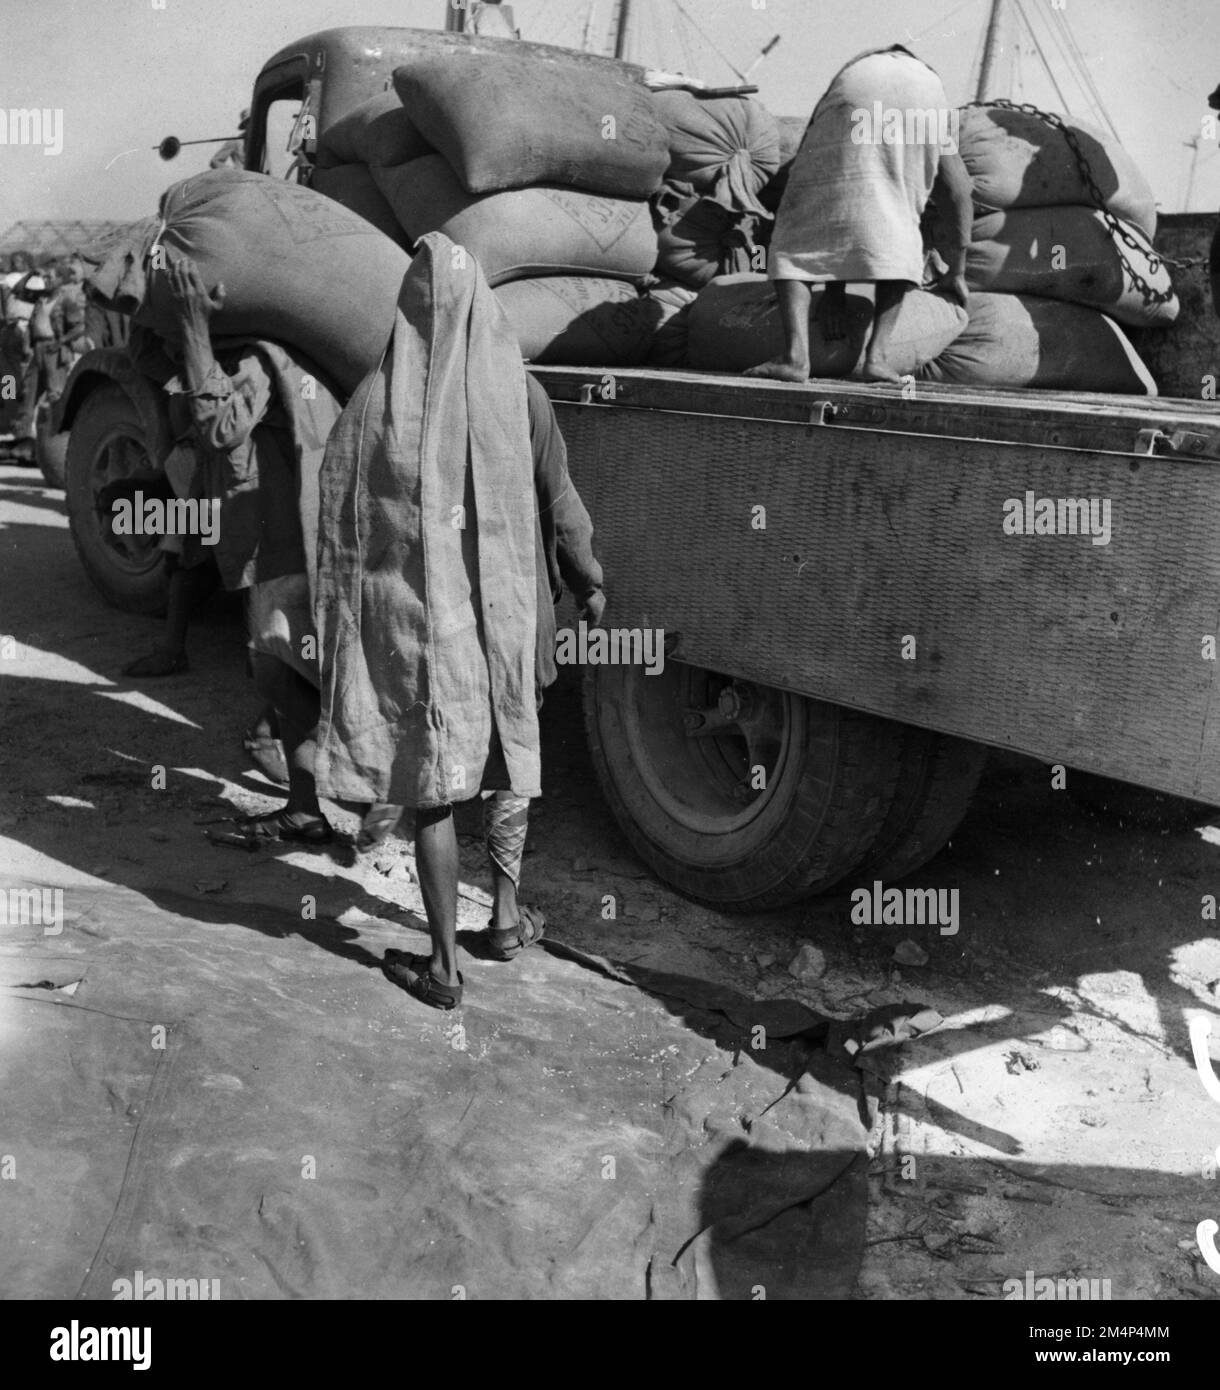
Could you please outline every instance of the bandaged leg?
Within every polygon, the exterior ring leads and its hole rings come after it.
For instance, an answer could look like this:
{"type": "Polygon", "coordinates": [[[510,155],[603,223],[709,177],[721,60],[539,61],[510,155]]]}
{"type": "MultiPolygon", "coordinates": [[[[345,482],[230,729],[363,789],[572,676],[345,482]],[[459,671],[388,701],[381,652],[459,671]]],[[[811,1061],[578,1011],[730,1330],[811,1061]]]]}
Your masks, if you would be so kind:
{"type": "MultiPolygon", "coordinates": [[[[515,893],[520,881],[521,866],[528,827],[529,799],[504,790],[496,790],[486,796],[483,809],[485,840],[497,888],[497,909],[499,904],[500,881],[506,880],[511,889],[512,911],[508,921],[500,920],[496,925],[507,928],[515,919],[515,893]]],[[[503,915],[497,910],[498,918],[503,915]]]]}
{"type": "Polygon", "coordinates": [[[528,825],[529,798],[504,790],[484,791],[484,821],[485,837],[492,871],[494,900],[488,940],[491,959],[508,961],[545,935],[546,918],[539,908],[518,904],[517,893],[528,825]]]}

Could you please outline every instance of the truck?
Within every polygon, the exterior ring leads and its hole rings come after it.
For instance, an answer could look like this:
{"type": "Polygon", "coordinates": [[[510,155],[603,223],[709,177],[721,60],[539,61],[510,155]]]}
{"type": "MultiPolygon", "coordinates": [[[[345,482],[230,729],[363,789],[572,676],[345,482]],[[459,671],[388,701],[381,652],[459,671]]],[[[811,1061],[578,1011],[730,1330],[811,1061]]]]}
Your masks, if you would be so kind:
{"type": "MultiPolygon", "coordinates": [[[[1143,335],[1146,358],[1172,363],[1177,383],[1200,380],[1194,393],[1154,398],[936,385],[870,385],[839,379],[789,384],[718,373],[652,369],[535,367],[555,406],[576,483],[592,515],[615,628],[663,633],[664,663],[587,666],[582,693],[590,753],[605,797],[629,842],[657,875],[682,893],[730,912],[772,909],[849,882],[893,881],[916,873],[943,848],[962,819],[992,747],[1039,758],[1067,789],[1130,787],[1135,797],[1220,805],[1220,418],[1215,401],[1217,330],[1203,256],[1177,280],[1189,336],[1143,335]],[[1105,540],[1084,518],[1106,515],[1105,540]],[[1068,520],[1044,534],[1037,516],[1068,520]]],[[[156,614],[164,604],[163,559],[148,537],[114,537],[97,499],[117,479],[157,480],[171,443],[163,395],[137,373],[121,347],[79,361],[60,401],[71,531],[87,574],[107,601],[133,613],[156,614]]],[[[246,138],[246,167],[274,177],[306,177],[313,140],[358,104],[388,87],[409,29],[350,27],[309,35],[269,58],[255,81],[246,138]]],[[[1159,237],[1178,255],[1207,248],[1215,218],[1165,217],[1159,237]]]]}

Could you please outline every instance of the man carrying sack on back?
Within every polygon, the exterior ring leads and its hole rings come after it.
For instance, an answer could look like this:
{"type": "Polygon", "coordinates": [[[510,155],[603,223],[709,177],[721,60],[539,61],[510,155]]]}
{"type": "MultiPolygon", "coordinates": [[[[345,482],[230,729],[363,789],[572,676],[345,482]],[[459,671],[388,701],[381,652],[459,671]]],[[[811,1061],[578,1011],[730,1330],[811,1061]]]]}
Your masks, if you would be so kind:
{"type": "Polygon", "coordinates": [[[402,284],[393,335],[382,364],[359,385],[330,437],[321,476],[317,608],[322,694],[316,765],[318,784],[329,797],[414,807],[416,862],[431,938],[430,956],[387,952],[384,972],[423,1004],[449,1010],[461,1003],[464,981],[457,967],[458,846],[451,807],[484,791],[485,829],[495,888],[489,953],[505,961],[542,938],[542,913],[516,902],[530,799],[541,792],[538,711],[542,688],[556,678],[554,604],[565,584],[592,625],[604,608],[601,569],[592,553],[592,525],[567,473],[565,452],[546,393],[525,373],[516,338],[473,257],[438,232],[422,238],[402,284]]]}
{"type": "Polygon", "coordinates": [[[236,819],[236,831],[210,836],[217,843],[252,844],[273,839],[325,845],[334,835],[319,805],[314,777],[314,748],[318,703],[312,598],[317,506],[317,480],[325,441],[340,411],[339,400],[318,372],[279,343],[259,340],[235,343],[222,350],[223,364],[214,355],[209,322],[226,298],[223,283],[209,290],[190,258],[170,258],[165,272],[178,320],[179,338],[171,347],[182,360],[182,372],[164,388],[188,398],[197,445],[198,475],[189,488],[192,497],[220,509],[213,521],[216,562],[226,589],[247,589],[253,676],[259,693],[276,710],[288,769],[288,803],[273,812],[236,819]]]}

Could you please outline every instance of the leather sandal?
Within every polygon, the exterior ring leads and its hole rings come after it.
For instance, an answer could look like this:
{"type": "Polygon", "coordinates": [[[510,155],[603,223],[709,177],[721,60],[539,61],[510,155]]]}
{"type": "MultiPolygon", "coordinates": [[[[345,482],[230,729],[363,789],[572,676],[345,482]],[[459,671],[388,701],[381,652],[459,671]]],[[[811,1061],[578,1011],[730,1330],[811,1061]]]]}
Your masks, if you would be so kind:
{"type": "Polygon", "coordinates": [[[428,1006],[443,1011],[453,1010],[460,1005],[463,993],[464,979],[459,971],[457,986],[450,986],[436,980],[431,972],[430,957],[388,950],[382,963],[383,973],[394,983],[398,985],[414,998],[428,1006]]]}
{"type": "Polygon", "coordinates": [[[488,950],[491,958],[500,961],[509,961],[525,949],[541,940],[545,934],[545,917],[540,909],[520,904],[518,922],[514,927],[502,930],[495,930],[488,926],[488,950]]]}
{"type": "Polygon", "coordinates": [[[234,818],[232,822],[238,829],[222,833],[207,833],[212,843],[246,849],[258,847],[262,844],[279,841],[317,845],[330,844],[334,838],[333,829],[324,817],[318,816],[299,826],[291,820],[288,812],[282,810],[251,816],[234,818]]]}

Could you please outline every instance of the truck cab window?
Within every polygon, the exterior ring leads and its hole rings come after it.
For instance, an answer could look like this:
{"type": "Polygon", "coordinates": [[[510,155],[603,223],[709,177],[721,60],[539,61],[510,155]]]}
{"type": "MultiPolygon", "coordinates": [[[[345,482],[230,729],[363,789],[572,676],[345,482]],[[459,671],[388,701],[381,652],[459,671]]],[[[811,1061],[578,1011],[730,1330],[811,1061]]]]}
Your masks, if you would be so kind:
{"type": "Polygon", "coordinates": [[[266,112],[265,136],[260,164],[260,171],[274,178],[302,182],[298,155],[302,117],[306,114],[305,105],[299,92],[274,99],[268,106],[266,112]]]}

